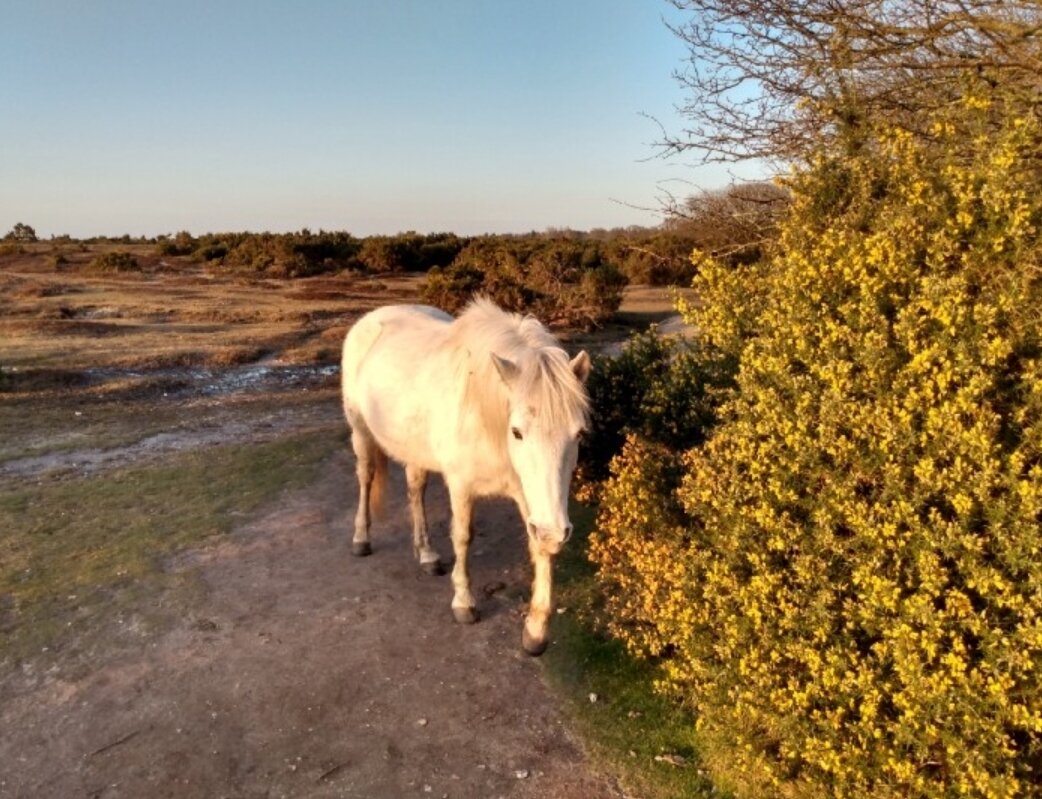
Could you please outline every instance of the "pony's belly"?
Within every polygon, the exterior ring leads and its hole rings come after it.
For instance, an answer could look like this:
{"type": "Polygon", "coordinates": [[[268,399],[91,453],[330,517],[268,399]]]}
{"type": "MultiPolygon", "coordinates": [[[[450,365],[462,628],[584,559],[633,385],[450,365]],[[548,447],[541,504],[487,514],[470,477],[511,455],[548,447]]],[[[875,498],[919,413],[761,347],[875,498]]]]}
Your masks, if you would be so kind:
{"type": "Polygon", "coordinates": [[[365,416],[371,433],[382,450],[391,458],[401,463],[420,467],[428,470],[441,471],[441,465],[430,443],[424,426],[417,424],[418,420],[400,417],[396,418],[384,410],[376,413],[371,410],[365,416]]]}
{"type": "Polygon", "coordinates": [[[421,468],[425,470],[439,472],[443,471],[442,464],[433,455],[430,451],[425,448],[412,445],[406,446],[392,440],[382,440],[377,436],[377,442],[390,458],[400,463],[421,468]]]}

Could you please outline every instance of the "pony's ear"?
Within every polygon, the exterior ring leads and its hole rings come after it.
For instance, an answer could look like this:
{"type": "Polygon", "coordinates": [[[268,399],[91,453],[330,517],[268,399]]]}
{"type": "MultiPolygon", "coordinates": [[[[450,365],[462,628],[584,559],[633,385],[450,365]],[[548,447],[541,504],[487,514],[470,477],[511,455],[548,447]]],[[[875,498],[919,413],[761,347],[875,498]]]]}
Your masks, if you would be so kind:
{"type": "Polygon", "coordinates": [[[507,359],[501,357],[492,352],[491,356],[494,364],[500,376],[506,385],[510,386],[516,379],[520,371],[517,365],[513,362],[507,359]]]}
{"type": "Polygon", "coordinates": [[[591,371],[591,360],[586,351],[582,351],[570,361],[570,366],[573,372],[580,382],[585,383],[591,371]]]}

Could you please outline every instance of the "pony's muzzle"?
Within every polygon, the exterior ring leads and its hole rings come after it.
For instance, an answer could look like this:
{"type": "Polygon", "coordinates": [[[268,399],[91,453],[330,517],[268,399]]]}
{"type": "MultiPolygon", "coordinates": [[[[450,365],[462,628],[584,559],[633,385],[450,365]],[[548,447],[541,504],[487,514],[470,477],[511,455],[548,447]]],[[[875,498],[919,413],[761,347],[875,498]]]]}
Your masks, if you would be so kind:
{"type": "Polygon", "coordinates": [[[529,520],[527,527],[529,536],[538,543],[549,554],[557,554],[570,537],[574,527],[570,523],[559,529],[539,526],[529,520]]]}

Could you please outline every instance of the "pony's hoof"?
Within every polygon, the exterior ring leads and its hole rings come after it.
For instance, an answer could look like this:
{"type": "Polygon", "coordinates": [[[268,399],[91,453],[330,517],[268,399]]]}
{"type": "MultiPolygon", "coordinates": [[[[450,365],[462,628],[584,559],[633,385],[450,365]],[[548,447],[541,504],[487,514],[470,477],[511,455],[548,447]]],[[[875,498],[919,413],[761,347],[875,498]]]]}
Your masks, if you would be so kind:
{"type": "Polygon", "coordinates": [[[439,576],[445,574],[445,570],[440,560],[435,560],[433,561],[425,562],[420,564],[422,571],[431,576],[439,576]]]}
{"type": "Polygon", "coordinates": [[[363,557],[371,555],[372,551],[371,544],[367,541],[352,541],[352,554],[357,557],[363,557]]]}
{"type": "Polygon", "coordinates": [[[527,629],[523,629],[522,638],[522,647],[527,654],[534,657],[538,657],[544,653],[548,644],[548,639],[545,638],[541,639],[533,637],[528,633],[527,629]]]}
{"type": "Polygon", "coordinates": [[[479,614],[475,607],[453,607],[452,610],[456,622],[462,624],[472,624],[477,622],[479,618],[479,614]]]}

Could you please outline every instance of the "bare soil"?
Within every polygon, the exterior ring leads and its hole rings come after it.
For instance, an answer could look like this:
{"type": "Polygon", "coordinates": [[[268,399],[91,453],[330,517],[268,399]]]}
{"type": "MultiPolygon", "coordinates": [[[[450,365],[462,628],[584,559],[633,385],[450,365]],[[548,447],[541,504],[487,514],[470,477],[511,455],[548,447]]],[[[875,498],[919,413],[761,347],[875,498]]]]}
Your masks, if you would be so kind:
{"type": "MultiPolygon", "coordinates": [[[[109,619],[84,658],[72,628],[66,659],[61,644],[36,660],[0,665],[0,797],[620,797],[615,781],[593,769],[544,682],[541,664],[520,651],[521,624],[531,577],[520,520],[510,503],[492,502],[477,507],[471,569],[482,620],[469,627],[452,622],[449,578],[424,576],[413,560],[401,471],[392,470],[392,505],[374,529],[372,557],[352,558],[348,541],[357,495],[352,457],[346,449],[332,456],[314,485],[282,495],[215,545],[180,553],[163,566],[179,589],[142,591],[140,603],[109,619]]],[[[106,469],[224,443],[263,440],[311,429],[343,430],[334,376],[294,385],[264,368],[291,365],[317,369],[334,362],[342,333],[354,318],[377,304],[415,300],[418,280],[404,277],[378,282],[341,278],[275,283],[219,278],[186,264],[164,272],[115,277],[49,270],[39,252],[29,262],[0,265],[0,481],[83,479],[106,469]],[[315,391],[311,401],[280,406],[279,391],[315,391]],[[262,382],[235,382],[242,370],[261,369],[262,382]],[[83,418],[102,419],[84,433],[83,418]]],[[[617,326],[569,344],[600,347],[639,326],[668,317],[668,297],[658,290],[658,302],[644,291],[617,326]]],[[[448,500],[441,482],[433,479],[427,494],[433,544],[450,563],[448,500]]]]}
{"type": "MultiPolygon", "coordinates": [[[[374,531],[374,555],[360,560],[349,555],[348,532],[356,500],[351,455],[343,451],[331,459],[319,483],[283,497],[221,544],[180,554],[167,565],[171,572],[192,572],[200,589],[175,623],[156,636],[138,616],[163,612],[164,597],[115,620],[108,646],[75,674],[59,666],[40,671],[27,664],[1,678],[0,796],[23,797],[408,797],[621,797],[611,779],[595,774],[566,727],[562,712],[542,681],[540,662],[521,653],[519,640],[529,573],[517,511],[507,503],[489,502],[476,513],[472,568],[482,619],[476,626],[459,626],[451,620],[449,580],[423,575],[412,559],[407,509],[399,499],[374,531]]],[[[432,480],[428,497],[434,542],[449,561],[447,496],[441,484],[432,480]]],[[[405,495],[399,469],[394,472],[396,497],[405,495]]]]}

